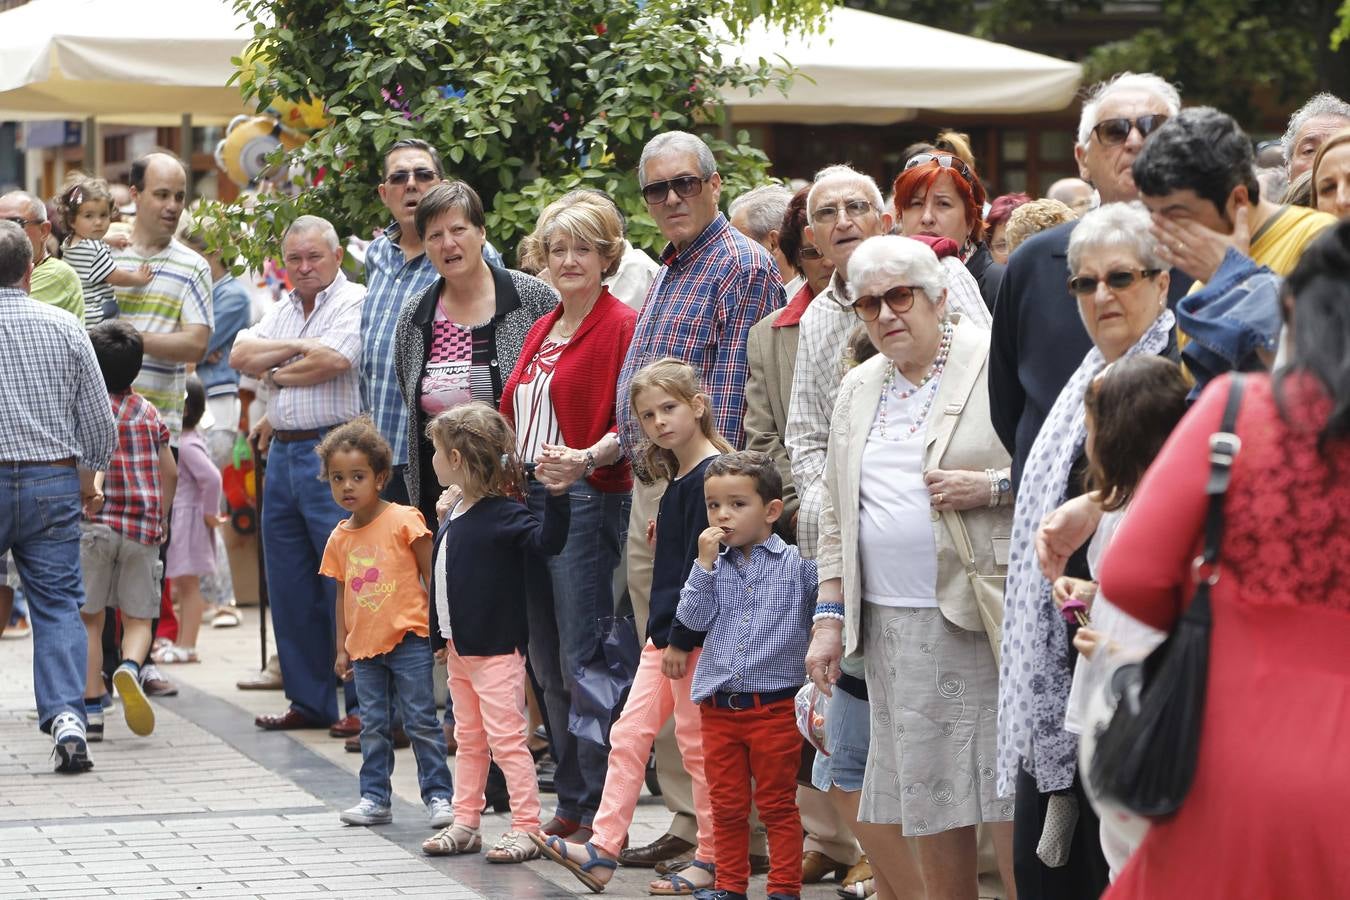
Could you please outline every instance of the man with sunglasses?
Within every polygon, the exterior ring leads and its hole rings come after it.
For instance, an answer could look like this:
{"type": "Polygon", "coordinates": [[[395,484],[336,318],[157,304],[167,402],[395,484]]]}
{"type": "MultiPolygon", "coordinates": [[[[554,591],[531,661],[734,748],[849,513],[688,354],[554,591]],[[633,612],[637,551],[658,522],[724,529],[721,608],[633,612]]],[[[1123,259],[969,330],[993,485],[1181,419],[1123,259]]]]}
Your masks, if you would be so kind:
{"type": "MultiPolygon", "coordinates": [[[[640,440],[640,430],[628,400],[631,381],[640,368],[667,355],[686,361],[699,372],[718,429],[737,449],[743,446],[744,389],[748,376],[746,349],[749,328],[785,301],[776,264],[764,248],[730,227],[718,208],[722,185],[711,150],[699,136],[673,130],[653,137],[641,151],[637,174],[648,209],[668,243],[660,257],[662,265],[647,294],[618,383],[616,407],[620,438],[629,455],[640,440]]],[[[696,833],[691,784],[669,729],[656,742],[657,769],[664,798],[675,816],[667,833],[649,846],[625,850],[619,858],[625,865],[652,867],[693,851],[696,833]]],[[[645,539],[649,520],[654,520],[665,483],[643,484],[634,485],[626,552],[628,588],[638,628],[644,633],[649,610],[653,551],[645,539]]],[[[683,874],[699,888],[712,886],[706,872],[693,868],[683,874]]],[[[763,857],[764,849],[752,847],[751,853],[763,857]]]]}
{"type": "Polygon", "coordinates": [[[8,220],[20,226],[28,237],[33,251],[33,268],[30,297],[69,312],[82,323],[84,310],[83,292],[79,277],[71,266],[46,252],[46,243],[52,231],[45,204],[37,197],[25,191],[13,191],[0,197],[0,219],[8,220]]]}

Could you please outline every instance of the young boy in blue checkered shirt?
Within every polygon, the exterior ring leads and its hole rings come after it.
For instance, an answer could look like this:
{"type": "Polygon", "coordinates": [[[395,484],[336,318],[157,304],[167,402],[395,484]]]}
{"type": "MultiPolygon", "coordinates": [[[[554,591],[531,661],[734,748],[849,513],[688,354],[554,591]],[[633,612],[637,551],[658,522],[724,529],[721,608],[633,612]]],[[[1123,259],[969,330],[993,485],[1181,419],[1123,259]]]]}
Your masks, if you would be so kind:
{"type": "Polygon", "coordinates": [[[699,704],[715,841],[716,896],[724,900],[745,900],[749,876],[749,825],[752,778],[754,803],[766,828],[770,858],[768,900],[800,897],[802,828],[795,795],[801,740],[795,725],[794,697],[803,682],[803,667],[817,594],[817,567],[773,532],[783,508],[781,476],[768,455],[750,450],[721,455],[706,468],[704,490],[709,526],[699,537],[699,554],[681,594],[676,618],[690,629],[708,632],[690,691],[693,701],[699,704]]]}

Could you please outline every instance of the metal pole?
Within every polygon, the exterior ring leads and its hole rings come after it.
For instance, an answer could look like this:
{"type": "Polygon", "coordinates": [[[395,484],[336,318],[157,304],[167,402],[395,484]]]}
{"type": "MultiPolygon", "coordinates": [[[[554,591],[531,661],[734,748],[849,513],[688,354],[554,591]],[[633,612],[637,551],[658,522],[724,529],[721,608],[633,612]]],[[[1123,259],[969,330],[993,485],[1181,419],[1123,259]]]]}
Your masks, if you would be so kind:
{"type": "Polygon", "coordinates": [[[192,172],[193,136],[192,113],[184,113],[181,118],[180,131],[180,153],[187,176],[185,205],[190,205],[194,197],[194,189],[192,172]]]}
{"type": "Polygon", "coordinates": [[[83,168],[91,176],[98,177],[101,170],[99,125],[95,117],[91,116],[85,119],[83,125],[84,153],[83,168]]]}

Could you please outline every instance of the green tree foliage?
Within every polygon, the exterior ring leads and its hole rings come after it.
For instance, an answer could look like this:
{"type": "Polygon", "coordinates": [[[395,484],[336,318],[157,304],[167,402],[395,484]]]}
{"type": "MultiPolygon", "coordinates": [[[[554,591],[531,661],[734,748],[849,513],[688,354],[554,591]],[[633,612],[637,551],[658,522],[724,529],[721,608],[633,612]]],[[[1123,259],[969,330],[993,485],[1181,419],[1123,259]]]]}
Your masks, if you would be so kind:
{"type": "Polygon", "coordinates": [[[783,29],[812,28],[830,5],[828,0],[552,0],[237,0],[236,7],[255,21],[255,37],[239,76],[242,92],[264,109],[271,98],[323,98],[333,122],[287,159],[305,187],[295,195],[265,195],[251,207],[214,205],[202,211],[213,244],[253,265],[276,251],[279,234],[300,213],[323,214],[344,230],[365,235],[389,219],[377,196],[382,149],[403,137],[419,137],[439,148],[450,173],[472,184],[484,198],[489,237],[509,254],[548,202],[578,185],[608,190],[630,216],[630,237],[638,246],[659,247],[662,242],[641,201],[634,174],[641,146],[656,133],[677,128],[707,132],[731,194],[763,179],[767,161],[743,134],[722,135],[720,98],[727,89],[784,90],[789,77],[778,60],[745,67],[730,59],[716,35],[739,30],[766,10],[783,29]]]}

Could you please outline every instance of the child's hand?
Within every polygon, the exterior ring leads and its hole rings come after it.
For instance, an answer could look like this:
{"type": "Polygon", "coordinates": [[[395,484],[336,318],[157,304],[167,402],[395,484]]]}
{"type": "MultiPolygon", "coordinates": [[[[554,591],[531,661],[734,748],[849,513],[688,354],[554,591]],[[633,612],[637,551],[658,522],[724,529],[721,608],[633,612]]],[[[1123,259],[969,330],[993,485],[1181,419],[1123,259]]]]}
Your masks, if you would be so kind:
{"type": "Polygon", "coordinates": [[[208,513],[203,516],[205,524],[208,529],[213,529],[228,522],[229,516],[212,514],[208,513]]]}
{"type": "Polygon", "coordinates": [[[334,670],[337,676],[343,680],[348,681],[352,679],[354,674],[349,656],[345,649],[339,649],[335,659],[334,670]]]}
{"type": "Polygon", "coordinates": [[[723,528],[719,526],[710,526],[701,533],[698,540],[699,551],[698,562],[705,570],[712,572],[717,557],[720,551],[720,541],[724,534],[723,528]]]}
{"type": "Polygon", "coordinates": [[[90,519],[94,518],[103,507],[105,500],[105,495],[100,491],[96,491],[83,497],[83,513],[86,518],[90,519]]]}
{"type": "Polygon", "coordinates": [[[1052,597],[1057,608],[1062,608],[1065,602],[1071,597],[1080,601],[1090,610],[1097,591],[1097,586],[1095,582],[1075,578],[1067,576],[1061,576],[1055,580],[1052,586],[1052,597]]]}
{"type": "Polygon", "coordinates": [[[1082,626],[1077,629],[1073,639],[1073,645],[1084,658],[1092,659],[1101,641],[1099,631],[1087,626],[1082,626]]]}
{"type": "Polygon", "coordinates": [[[148,263],[143,263],[134,273],[130,273],[137,286],[147,286],[153,279],[153,271],[148,263]]]}
{"type": "Polygon", "coordinates": [[[434,658],[436,662],[444,664],[447,660],[448,656],[448,648],[442,647],[434,652],[434,658]]]}
{"type": "Polygon", "coordinates": [[[117,250],[124,250],[130,243],[130,238],[128,234],[120,232],[105,235],[104,240],[106,244],[110,247],[117,250]]]}
{"type": "Polygon", "coordinates": [[[654,548],[656,540],[656,519],[649,519],[647,524],[646,535],[646,539],[649,547],[654,548]]]}
{"type": "Polygon", "coordinates": [[[462,496],[462,489],[457,485],[451,485],[442,492],[436,504],[436,513],[438,520],[444,518],[459,500],[462,496]]]}
{"type": "Polygon", "coordinates": [[[662,660],[661,667],[662,675],[668,679],[677,680],[684,678],[687,673],[689,652],[681,650],[673,645],[668,645],[662,652],[662,660]]]}

